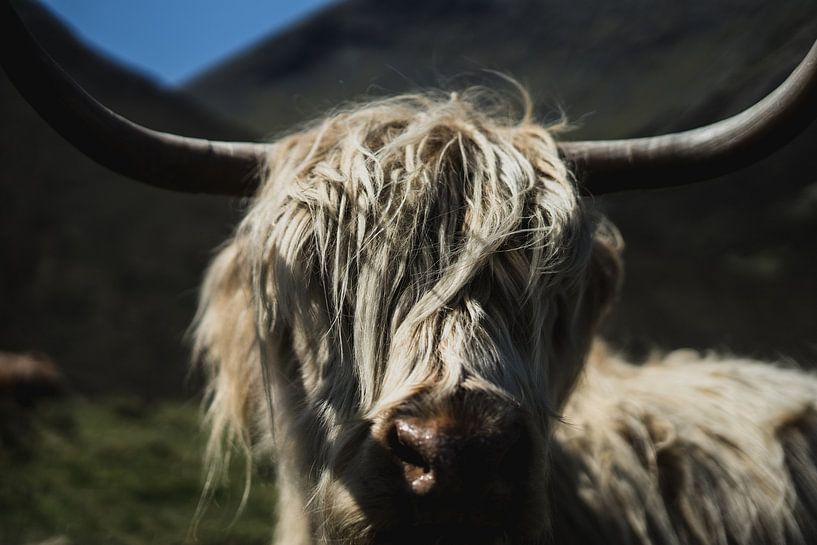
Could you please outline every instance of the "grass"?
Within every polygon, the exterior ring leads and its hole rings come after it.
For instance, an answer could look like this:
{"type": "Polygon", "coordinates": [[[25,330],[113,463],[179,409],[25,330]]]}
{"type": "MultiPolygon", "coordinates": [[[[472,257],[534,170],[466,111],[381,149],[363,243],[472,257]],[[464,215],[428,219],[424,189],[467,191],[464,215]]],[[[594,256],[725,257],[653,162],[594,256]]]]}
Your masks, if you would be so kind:
{"type": "Polygon", "coordinates": [[[273,526],[274,484],[255,475],[246,509],[238,513],[244,486],[242,467],[234,467],[226,484],[217,489],[195,530],[192,524],[202,488],[202,461],[204,435],[199,424],[198,407],[193,403],[169,402],[147,405],[132,400],[112,399],[91,402],[75,398],[55,402],[39,409],[31,416],[26,435],[21,445],[0,450],[0,545],[36,544],[53,539],[58,543],[129,545],[157,544],[248,545],[269,543],[273,526]]]}

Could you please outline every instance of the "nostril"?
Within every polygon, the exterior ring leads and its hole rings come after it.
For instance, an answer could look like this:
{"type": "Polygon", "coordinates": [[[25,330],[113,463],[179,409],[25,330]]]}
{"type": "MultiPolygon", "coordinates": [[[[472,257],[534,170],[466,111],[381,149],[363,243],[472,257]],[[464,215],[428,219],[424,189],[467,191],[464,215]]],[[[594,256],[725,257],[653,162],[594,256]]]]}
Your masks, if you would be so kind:
{"type": "Polygon", "coordinates": [[[430,461],[426,459],[420,451],[422,447],[422,432],[410,423],[403,421],[397,421],[392,429],[392,433],[390,439],[390,446],[394,455],[403,462],[421,468],[426,471],[430,470],[430,461]]]}
{"type": "Polygon", "coordinates": [[[397,419],[391,428],[388,438],[389,448],[402,467],[404,478],[411,489],[415,494],[422,495],[429,493],[436,483],[436,477],[433,459],[434,459],[437,440],[436,430],[409,419],[397,419]]]}

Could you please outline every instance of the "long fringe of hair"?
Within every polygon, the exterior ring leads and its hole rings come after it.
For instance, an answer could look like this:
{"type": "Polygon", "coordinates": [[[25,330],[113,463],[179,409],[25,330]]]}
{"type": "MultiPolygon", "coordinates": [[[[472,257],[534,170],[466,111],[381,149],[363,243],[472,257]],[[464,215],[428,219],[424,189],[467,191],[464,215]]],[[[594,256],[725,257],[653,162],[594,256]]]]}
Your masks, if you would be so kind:
{"type": "MultiPolygon", "coordinates": [[[[256,436],[269,444],[271,436],[295,422],[269,422],[268,408],[286,402],[276,398],[275,377],[302,384],[301,411],[314,399],[325,430],[348,417],[370,418],[429,384],[442,391],[469,380],[539,411],[542,422],[555,413],[574,380],[591,334],[581,323],[580,309],[591,303],[594,323],[608,299],[588,292],[588,272],[600,244],[616,255],[621,246],[616,230],[585,210],[569,172],[559,156],[551,131],[533,121],[530,98],[523,92],[517,108],[495,93],[475,88],[462,93],[408,95],[343,110],[271,145],[267,177],[235,234],[207,272],[194,329],[194,357],[203,363],[209,377],[207,418],[211,431],[207,454],[213,479],[228,445],[237,445],[247,454],[256,436]],[[576,361],[557,367],[549,339],[558,327],[559,347],[576,361]],[[539,365],[508,364],[525,360],[539,365]]],[[[607,264],[610,281],[603,291],[613,291],[616,275],[607,264]]]]}

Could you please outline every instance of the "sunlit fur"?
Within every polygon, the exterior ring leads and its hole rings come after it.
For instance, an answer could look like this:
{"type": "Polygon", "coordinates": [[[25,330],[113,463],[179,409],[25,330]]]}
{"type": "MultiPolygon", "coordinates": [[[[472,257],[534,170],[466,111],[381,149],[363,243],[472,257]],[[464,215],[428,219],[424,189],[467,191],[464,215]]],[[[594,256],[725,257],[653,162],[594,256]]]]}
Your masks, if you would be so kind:
{"type": "Polygon", "coordinates": [[[563,538],[555,543],[608,544],[817,544],[817,410],[817,380],[811,375],[748,359],[705,356],[690,350],[680,350],[651,360],[637,368],[597,346],[581,379],[564,410],[564,422],[555,432],[552,454],[552,494],[554,534],[563,538]]]}
{"type": "MultiPolygon", "coordinates": [[[[669,365],[637,368],[597,352],[572,397],[599,322],[615,294],[619,280],[620,241],[616,230],[582,201],[548,130],[532,121],[526,101],[517,120],[493,95],[470,91],[460,96],[406,96],[344,111],[277,142],[271,149],[268,176],[235,235],[218,254],[206,277],[195,332],[195,353],[208,369],[211,479],[229,444],[276,460],[280,493],[276,543],[291,545],[323,543],[378,544],[382,532],[410,515],[385,507],[386,483],[379,480],[376,438],[394,410],[408,402],[438,405],[460,392],[486,392],[525,413],[535,457],[529,473],[530,494],[519,506],[526,522],[496,538],[495,543],[524,544],[579,542],[596,535],[636,543],[750,543],[753,536],[797,535],[796,488],[782,438],[766,417],[781,425],[809,410],[816,390],[812,377],[755,364],[675,358],[669,365]],[[704,500],[709,506],[701,517],[690,515],[704,500]],[[656,461],[667,444],[670,460],[656,461]],[[661,471],[673,470],[670,482],[661,471]]],[[[814,484],[816,474],[810,457],[802,465],[814,484]]],[[[805,486],[811,508],[815,486],[805,486]]]]}

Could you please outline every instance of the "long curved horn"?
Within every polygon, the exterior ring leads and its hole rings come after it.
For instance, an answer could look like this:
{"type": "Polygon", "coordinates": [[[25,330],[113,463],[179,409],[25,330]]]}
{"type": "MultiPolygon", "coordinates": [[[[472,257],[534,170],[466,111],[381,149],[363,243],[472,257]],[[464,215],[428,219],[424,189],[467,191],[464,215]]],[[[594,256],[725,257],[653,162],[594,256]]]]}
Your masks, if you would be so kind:
{"type": "Polygon", "coordinates": [[[230,195],[252,195],[262,178],[266,145],[241,142],[224,142],[185,137],[146,128],[130,121],[101,105],[68,76],[39,45],[29,33],[11,6],[11,0],[1,0],[0,5],[0,33],[4,45],[0,49],[0,61],[8,77],[21,94],[52,128],[91,159],[122,175],[161,188],[184,192],[230,195]]]}
{"type": "Polygon", "coordinates": [[[559,147],[563,157],[572,163],[577,172],[577,177],[590,192],[595,194],[636,189],[654,189],[703,181],[737,170],[754,163],[776,151],[808,127],[817,116],[817,42],[803,60],[786,80],[775,90],[753,106],[736,115],[713,124],[686,131],[653,137],[603,141],[586,141],[562,142],[559,147]]]}

